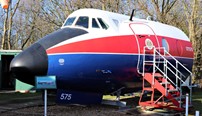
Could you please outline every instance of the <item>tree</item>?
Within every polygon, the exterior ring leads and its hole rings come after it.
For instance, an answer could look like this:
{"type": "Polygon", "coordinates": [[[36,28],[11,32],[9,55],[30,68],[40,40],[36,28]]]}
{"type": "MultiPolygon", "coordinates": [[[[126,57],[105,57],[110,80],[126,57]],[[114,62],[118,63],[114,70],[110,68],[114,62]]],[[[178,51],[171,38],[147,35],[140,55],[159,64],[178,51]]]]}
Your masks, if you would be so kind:
{"type": "Polygon", "coordinates": [[[6,10],[6,15],[4,21],[4,28],[3,35],[1,41],[1,45],[0,49],[11,49],[11,42],[10,44],[11,40],[12,27],[13,23],[13,18],[16,12],[20,2],[20,0],[18,0],[14,7],[12,7],[12,4],[10,0],[9,8],[6,10]]]}
{"type": "Polygon", "coordinates": [[[135,15],[139,15],[139,17],[144,18],[148,16],[152,17],[156,20],[160,22],[175,26],[181,29],[188,35],[191,40],[193,44],[194,52],[194,65],[193,69],[196,76],[196,79],[202,77],[202,73],[195,73],[196,72],[202,72],[202,55],[202,40],[201,42],[202,34],[202,5],[201,0],[191,0],[193,1],[185,0],[181,1],[175,0],[16,0],[13,4],[9,6],[9,10],[4,13],[0,15],[0,24],[1,42],[0,49],[23,49],[29,46],[33,43],[39,39],[52,32],[60,28],[65,20],[69,14],[78,9],[85,8],[94,8],[99,9],[130,15],[132,10],[135,9],[135,15]]]}
{"type": "Polygon", "coordinates": [[[174,6],[176,4],[177,0],[153,0],[149,1],[145,0],[137,0],[137,1],[139,8],[143,13],[143,14],[147,14],[145,15],[150,16],[154,18],[160,22],[168,24],[169,22],[169,20],[168,20],[171,14],[170,15],[171,11],[171,10],[174,6]]]}
{"type": "Polygon", "coordinates": [[[183,3],[185,15],[187,20],[186,21],[188,25],[189,39],[190,37],[193,46],[194,56],[194,61],[193,70],[194,76],[193,81],[202,85],[202,82],[199,81],[202,80],[202,26],[201,28],[202,20],[202,2],[199,1],[201,0],[194,0],[190,1],[184,0],[183,3]]]}

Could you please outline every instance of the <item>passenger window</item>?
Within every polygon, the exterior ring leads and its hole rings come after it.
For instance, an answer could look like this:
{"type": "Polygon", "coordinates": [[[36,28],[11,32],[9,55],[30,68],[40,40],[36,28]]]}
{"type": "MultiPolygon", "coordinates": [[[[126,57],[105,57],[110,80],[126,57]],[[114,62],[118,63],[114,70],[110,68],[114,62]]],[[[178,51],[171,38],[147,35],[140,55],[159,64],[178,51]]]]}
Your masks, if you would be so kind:
{"type": "Polygon", "coordinates": [[[73,23],[76,17],[69,17],[65,23],[64,26],[71,26],[73,23]]]}
{"type": "Polygon", "coordinates": [[[82,16],[80,17],[79,17],[75,25],[77,26],[81,26],[87,28],[88,28],[89,18],[86,16],[82,16]]]}
{"type": "Polygon", "coordinates": [[[100,18],[98,18],[99,23],[101,24],[102,28],[107,30],[109,26],[100,18]]]}
{"type": "Polygon", "coordinates": [[[162,38],[162,45],[165,49],[168,53],[169,51],[169,45],[167,41],[165,40],[167,39],[162,38]]]}
{"type": "Polygon", "coordinates": [[[99,26],[94,17],[92,20],[92,28],[99,28],[99,26]]]}

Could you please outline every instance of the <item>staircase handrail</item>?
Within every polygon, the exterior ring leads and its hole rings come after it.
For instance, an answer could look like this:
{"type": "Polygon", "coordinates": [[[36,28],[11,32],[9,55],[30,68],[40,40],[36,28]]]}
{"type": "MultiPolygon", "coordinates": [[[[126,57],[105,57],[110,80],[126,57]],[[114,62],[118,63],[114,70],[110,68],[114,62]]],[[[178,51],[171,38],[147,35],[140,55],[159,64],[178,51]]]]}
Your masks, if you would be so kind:
{"type": "MultiPolygon", "coordinates": [[[[173,67],[177,72],[181,74],[180,75],[184,76],[185,78],[186,76],[180,72],[176,67],[175,69],[175,65],[174,67],[173,64],[169,61],[162,55],[161,54],[161,53],[156,50],[155,51],[156,53],[168,63],[169,63],[169,65],[173,67]]],[[[164,52],[168,53],[169,57],[170,55],[172,59],[173,58],[175,61],[175,62],[179,64],[186,70],[190,73],[191,76],[193,74],[184,66],[176,59],[172,56],[163,48],[161,49],[164,49],[164,52]]],[[[181,79],[178,75],[175,75],[180,81],[188,87],[190,88],[190,85],[187,85],[187,83],[181,79]]],[[[172,71],[169,67],[166,68],[170,70],[168,71],[170,71],[174,74],[176,74],[176,73],[172,71]]],[[[162,73],[165,75],[167,74],[162,73]]],[[[160,70],[159,67],[158,69],[160,70]]],[[[156,49],[155,47],[154,49],[156,49]]],[[[174,82],[173,83],[174,85],[174,82]]]]}
{"type": "MultiPolygon", "coordinates": [[[[178,86],[164,73],[160,68],[156,66],[155,68],[159,70],[157,71],[160,71],[166,78],[167,80],[168,78],[169,82],[171,82],[176,88],[176,89],[180,90],[178,86]]],[[[181,78],[177,75],[175,76],[184,84],[189,88],[190,88],[189,85],[187,85],[185,81],[181,80],[181,78]]],[[[168,67],[167,67],[170,72],[171,70],[171,73],[176,74],[168,67]]]]}
{"type": "MultiPolygon", "coordinates": [[[[174,92],[176,90],[181,93],[179,93],[180,100],[179,108],[182,108],[182,102],[181,104],[182,98],[182,86],[186,86],[189,88],[190,92],[189,92],[192,97],[192,85],[190,75],[191,77],[192,76],[192,72],[185,66],[169,53],[168,52],[164,47],[160,47],[156,48],[155,46],[150,47],[146,46],[144,48],[143,65],[143,76],[145,73],[144,71],[147,65],[146,63],[149,62],[153,63],[153,69],[152,67],[153,72],[152,77],[152,81],[151,85],[153,86],[156,82],[155,81],[155,73],[159,72],[159,74],[160,72],[165,79],[166,79],[165,81],[166,83],[168,82],[173,85],[173,87],[169,88],[170,91],[168,91],[167,83],[166,85],[165,83],[165,94],[167,97],[168,93],[169,92],[173,92],[172,88],[174,89],[174,92]],[[175,76],[176,82],[173,81],[168,75],[168,71],[172,74],[176,75],[175,76]],[[184,69],[182,70],[188,72],[185,72],[189,74],[189,76],[185,76],[178,68],[184,69]],[[146,59],[147,55],[149,56],[151,55],[153,56],[152,60],[150,56],[149,59],[146,59]],[[162,62],[163,64],[163,69],[162,69],[159,67],[162,62]],[[173,63],[171,63],[170,59],[175,62],[173,63]],[[188,84],[187,82],[188,79],[188,84]]],[[[189,102],[191,103],[192,102],[192,98],[190,97],[190,98],[189,102]]]]}
{"type": "MultiPolygon", "coordinates": [[[[169,57],[170,57],[176,61],[176,63],[180,64],[180,66],[182,66],[186,71],[190,73],[191,76],[192,74],[192,72],[180,62],[174,57],[166,50],[165,49],[164,47],[159,47],[159,49],[163,49],[165,51],[163,52],[167,52],[165,53],[169,55],[169,57]]],[[[160,54],[158,51],[157,52],[160,54]]]]}
{"type": "Polygon", "coordinates": [[[170,81],[174,86],[175,84],[163,71],[158,67],[156,67],[156,69],[157,69],[170,81]]]}

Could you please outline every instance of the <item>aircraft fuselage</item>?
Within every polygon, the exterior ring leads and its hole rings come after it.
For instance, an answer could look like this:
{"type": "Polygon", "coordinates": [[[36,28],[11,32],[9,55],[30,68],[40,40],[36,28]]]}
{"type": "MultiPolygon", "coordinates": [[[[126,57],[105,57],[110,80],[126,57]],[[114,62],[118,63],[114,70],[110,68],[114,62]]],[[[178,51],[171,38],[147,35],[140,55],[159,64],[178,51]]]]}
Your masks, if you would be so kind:
{"type": "MultiPolygon", "coordinates": [[[[191,70],[193,59],[193,50],[190,41],[184,33],[177,28],[156,22],[139,19],[134,19],[134,21],[127,20],[122,22],[120,14],[117,20],[118,22],[117,27],[115,22],[111,21],[112,17],[115,13],[110,14],[109,12],[96,10],[92,12],[101,12],[100,16],[107,12],[110,16],[108,19],[102,18],[107,24],[106,28],[102,28],[102,22],[99,23],[99,15],[98,18],[89,15],[88,26],[81,27],[75,25],[79,24],[79,18],[81,17],[86,20],[86,17],[82,16],[74,18],[74,15],[70,15],[68,19],[72,18],[76,21],[69,20],[72,24],[65,26],[65,23],[62,28],[55,32],[51,33],[32,45],[14,59],[11,64],[11,70],[16,77],[17,78],[22,81],[34,85],[35,76],[46,75],[55,75],[57,78],[57,83],[58,89],[66,89],[71,90],[92,92],[108,94],[124,87],[123,91],[138,90],[142,87],[142,76],[139,72],[142,63],[143,49],[146,45],[148,40],[152,42],[153,46],[158,47],[165,47],[167,51],[188,68],[191,70]],[[94,27],[93,21],[97,21],[99,29],[92,28],[94,27]]],[[[76,17],[79,11],[75,12],[76,17]]],[[[123,18],[125,20],[126,16],[123,18]]],[[[168,61],[169,57],[167,57],[168,61]]]]}

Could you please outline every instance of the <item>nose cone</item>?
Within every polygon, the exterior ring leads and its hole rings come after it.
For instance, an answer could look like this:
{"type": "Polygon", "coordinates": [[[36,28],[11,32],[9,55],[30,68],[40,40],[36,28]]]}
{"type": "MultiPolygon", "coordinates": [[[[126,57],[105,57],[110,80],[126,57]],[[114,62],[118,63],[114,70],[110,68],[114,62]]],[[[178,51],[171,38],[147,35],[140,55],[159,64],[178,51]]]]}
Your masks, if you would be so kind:
{"type": "Polygon", "coordinates": [[[15,57],[12,61],[10,65],[10,70],[14,77],[26,83],[28,83],[34,85],[35,81],[35,76],[40,76],[45,75],[47,74],[48,64],[48,58],[45,50],[40,44],[36,43],[15,57]]]}

